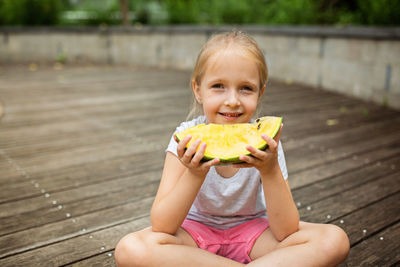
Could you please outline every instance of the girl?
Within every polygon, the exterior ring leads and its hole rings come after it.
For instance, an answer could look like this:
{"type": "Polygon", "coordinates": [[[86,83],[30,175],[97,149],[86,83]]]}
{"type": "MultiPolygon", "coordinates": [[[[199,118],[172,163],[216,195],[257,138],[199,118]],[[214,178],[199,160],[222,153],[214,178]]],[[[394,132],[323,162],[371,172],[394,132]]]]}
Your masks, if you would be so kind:
{"type": "MultiPolygon", "coordinates": [[[[173,136],[168,147],[161,182],[151,210],[151,227],[127,235],[117,244],[115,254],[118,265],[123,266],[239,266],[246,264],[258,266],[335,266],[345,259],[349,250],[349,242],[347,236],[340,228],[333,225],[313,224],[299,221],[299,215],[291,194],[283,151],[279,140],[282,128],[274,139],[267,136],[261,136],[268,144],[268,149],[263,151],[247,146],[252,156],[240,156],[245,163],[222,167],[217,159],[206,162],[201,161],[207,144],[197,139],[188,149],[184,149],[192,136],[187,136],[178,144],[173,136]]],[[[268,73],[264,57],[256,42],[249,36],[240,32],[232,32],[215,35],[203,47],[199,54],[192,76],[192,84],[194,95],[194,108],[190,115],[194,115],[199,108],[204,115],[183,123],[177,128],[177,132],[204,122],[225,124],[250,122],[266,87],[268,73]]]]}

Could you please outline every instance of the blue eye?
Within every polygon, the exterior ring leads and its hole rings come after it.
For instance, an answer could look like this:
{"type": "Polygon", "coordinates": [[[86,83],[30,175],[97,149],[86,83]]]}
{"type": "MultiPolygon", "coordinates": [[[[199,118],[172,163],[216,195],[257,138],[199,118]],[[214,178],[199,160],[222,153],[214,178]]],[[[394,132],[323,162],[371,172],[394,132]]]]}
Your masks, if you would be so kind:
{"type": "Polygon", "coordinates": [[[219,83],[212,85],[212,88],[223,88],[223,85],[219,83]]]}
{"type": "Polygon", "coordinates": [[[253,91],[253,88],[248,86],[244,86],[242,89],[242,90],[249,91],[253,91]]]}

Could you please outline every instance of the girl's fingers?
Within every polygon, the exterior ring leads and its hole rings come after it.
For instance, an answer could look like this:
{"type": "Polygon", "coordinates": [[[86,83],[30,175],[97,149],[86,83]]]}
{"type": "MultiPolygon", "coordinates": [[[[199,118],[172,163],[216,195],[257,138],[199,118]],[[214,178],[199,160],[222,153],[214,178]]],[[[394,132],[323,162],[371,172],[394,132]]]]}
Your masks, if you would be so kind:
{"type": "Polygon", "coordinates": [[[197,151],[192,159],[192,163],[195,165],[198,165],[200,162],[204,155],[204,154],[206,147],[206,143],[202,143],[201,145],[200,143],[200,147],[198,151],[197,151]]]}
{"type": "Polygon", "coordinates": [[[272,152],[276,152],[278,145],[279,140],[278,138],[278,142],[272,138],[264,134],[260,136],[266,141],[268,145],[268,149],[272,152]]]}
{"type": "Polygon", "coordinates": [[[206,168],[210,168],[210,167],[215,165],[219,163],[220,162],[219,158],[213,158],[215,159],[205,162],[203,166],[206,168]]]}
{"type": "Polygon", "coordinates": [[[187,149],[183,155],[182,159],[187,163],[188,163],[192,160],[193,156],[196,152],[197,149],[201,142],[201,141],[202,140],[198,139],[192,143],[188,149],[187,149]]]}
{"type": "Polygon", "coordinates": [[[246,148],[251,154],[253,156],[260,159],[264,158],[265,154],[265,152],[255,148],[249,145],[246,148]]]}
{"type": "Polygon", "coordinates": [[[241,160],[248,164],[253,165],[256,163],[257,159],[254,157],[249,156],[245,155],[242,155],[238,158],[241,160]]]}
{"type": "Polygon", "coordinates": [[[180,142],[179,143],[177,149],[177,153],[180,158],[184,155],[187,143],[191,140],[192,137],[189,135],[188,135],[180,142]]]}

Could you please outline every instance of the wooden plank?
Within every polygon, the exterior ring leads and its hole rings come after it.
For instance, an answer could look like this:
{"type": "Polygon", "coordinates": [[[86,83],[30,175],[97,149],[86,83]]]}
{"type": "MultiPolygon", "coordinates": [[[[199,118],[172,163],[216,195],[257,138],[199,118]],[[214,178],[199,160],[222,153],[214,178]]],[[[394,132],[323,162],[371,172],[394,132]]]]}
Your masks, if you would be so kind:
{"type": "Polygon", "coordinates": [[[107,228],[127,222],[138,217],[142,217],[148,215],[154,198],[153,196],[140,197],[137,201],[111,207],[97,212],[82,215],[72,218],[68,218],[39,227],[29,229],[12,234],[0,237],[0,266],[4,266],[3,263],[10,261],[14,261],[19,258],[18,254],[38,248],[66,240],[88,233],[107,228]],[[12,258],[3,262],[3,259],[12,258]]]}
{"type": "MultiPolygon", "coordinates": [[[[94,134],[92,134],[85,132],[85,135],[80,135],[72,136],[64,138],[55,138],[46,142],[33,142],[29,144],[25,144],[23,145],[19,144],[15,146],[3,149],[7,154],[10,157],[15,160],[22,162],[27,158],[48,156],[50,158],[52,157],[52,153],[56,153],[70,151],[76,149],[88,149],[106,144],[111,144],[117,141],[122,142],[124,139],[114,133],[105,131],[100,131],[96,130],[98,131],[93,131],[94,134]]],[[[131,140],[124,140],[128,143],[131,140]]]]}
{"type": "MultiPolygon", "coordinates": [[[[91,256],[106,252],[107,253],[112,253],[112,255],[106,257],[113,257],[113,253],[111,252],[117,242],[125,235],[131,232],[137,231],[146,227],[150,224],[148,216],[142,216],[144,217],[133,218],[128,222],[114,226],[115,227],[87,232],[79,236],[38,248],[22,253],[13,256],[0,259],[0,265],[5,267],[12,266],[63,266],[91,256]]],[[[101,266],[105,266],[102,262],[101,266]]]]}
{"type": "MultiPolygon", "coordinates": [[[[168,109],[168,106],[175,102],[176,106],[176,98],[180,98],[182,94],[180,90],[175,90],[176,93],[172,92],[168,95],[164,92],[156,94],[145,95],[133,94],[121,97],[121,98],[129,108],[128,110],[121,107],[123,103],[117,102],[112,98],[105,96],[101,98],[105,101],[110,101],[110,103],[117,103],[121,104],[118,108],[119,113],[115,114],[112,118],[118,118],[124,114],[127,117],[134,117],[134,116],[145,119],[148,115],[155,117],[157,113],[162,114],[165,112],[176,112],[176,110],[168,109]],[[159,104],[160,106],[156,108],[151,106],[155,102],[159,104]],[[166,96],[174,96],[171,99],[166,96]]],[[[60,113],[59,117],[63,114],[65,118],[60,121],[56,121],[58,123],[64,123],[71,119],[71,114],[73,119],[87,113],[92,115],[96,115],[96,112],[106,114],[104,113],[112,114],[116,112],[115,110],[109,110],[106,104],[109,103],[96,103],[94,99],[90,98],[84,100],[89,103],[76,103],[76,99],[69,104],[64,102],[57,102],[49,104],[58,107],[57,112],[60,113]],[[85,108],[80,107],[82,104],[85,108]]],[[[18,135],[19,131],[30,131],[34,134],[38,131],[43,124],[49,127],[54,120],[49,120],[49,117],[45,114],[53,112],[52,110],[45,110],[44,103],[39,106],[32,107],[32,109],[39,109],[42,113],[43,117],[39,117],[39,119],[44,119],[44,121],[39,121],[41,124],[25,125],[24,123],[28,118],[24,117],[22,122],[16,123],[19,121],[13,120],[14,113],[10,110],[3,126],[8,126],[1,134],[2,136],[13,135],[18,135]],[[12,121],[15,125],[13,126],[8,120],[12,121]],[[44,124],[47,121],[49,125],[44,124]]],[[[21,114],[30,113],[30,111],[25,111],[21,114]]]]}
{"type": "Polygon", "coordinates": [[[346,232],[353,247],[362,241],[372,237],[377,233],[392,225],[400,220],[400,193],[397,192],[367,206],[331,222],[332,223],[342,228],[346,232]]]}
{"type": "Polygon", "coordinates": [[[364,153],[358,154],[353,154],[353,156],[340,158],[339,160],[330,162],[301,171],[294,174],[290,174],[289,179],[292,190],[300,187],[304,187],[310,184],[313,184],[326,179],[332,177],[343,175],[350,171],[368,166],[371,164],[375,164],[379,166],[381,163],[389,158],[393,157],[398,161],[394,161],[390,168],[394,168],[399,165],[399,157],[398,153],[399,151],[398,147],[390,148],[392,147],[383,147],[377,149],[375,154],[368,151],[364,153]]]}
{"type": "MultiPolygon", "coordinates": [[[[292,134],[288,140],[283,141],[285,152],[288,151],[300,148],[305,146],[311,148],[313,147],[321,149],[322,147],[327,148],[328,144],[332,148],[333,148],[341,144],[348,144],[353,142],[359,140],[361,135],[363,138],[361,139],[370,139],[379,137],[383,133],[389,132],[393,132],[400,129],[399,125],[400,121],[399,117],[381,120],[371,123],[356,125],[352,127],[341,129],[327,133],[321,134],[316,133],[305,137],[299,138],[292,134]]],[[[283,129],[283,135],[285,132],[283,129]]]]}
{"type": "Polygon", "coordinates": [[[45,195],[42,191],[51,192],[58,191],[93,183],[97,183],[106,179],[111,179],[123,175],[130,175],[157,168],[162,168],[165,153],[162,149],[157,151],[141,152],[135,151],[135,152],[113,156],[103,159],[91,161],[83,160],[77,163],[58,168],[38,168],[35,170],[29,170],[19,165],[12,160],[10,166],[9,176],[5,177],[1,185],[6,190],[0,193],[1,203],[24,199],[31,196],[45,195]],[[36,188],[32,191],[34,185],[36,188]]]}
{"type": "Polygon", "coordinates": [[[96,266],[100,266],[117,267],[117,265],[114,256],[114,250],[111,250],[104,253],[99,254],[82,260],[77,261],[73,263],[65,265],[66,266],[77,267],[96,266]]]}
{"type": "Polygon", "coordinates": [[[54,167],[50,164],[51,168],[38,167],[32,170],[25,168],[21,169],[20,174],[25,173],[30,176],[27,180],[25,176],[25,181],[17,184],[11,183],[7,185],[3,185],[3,188],[8,190],[3,191],[1,195],[1,203],[5,203],[20,200],[26,200],[26,198],[43,196],[47,193],[51,193],[85,185],[95,183],[114,178],[119,175],[126,173],[139,173],[145,170],[152,170],[155,168],[161,168],[164,157],[160,153],[164,156],[164,152],[159,152],[151,151],[140,153],[136,151],[130,153],[120,153],[114,157],[124,157],[128,160],[132,160],[128,165],[127,163],[116,165],[108,164],[112,157],[101,159],[91,161],[87,160],[76,161],[75,163],[64,166],[54,167]],[[42,188],[47,192],[41,192],[42,188]],[[155,154],[159,157],[154,158],[155,154]]]}
{"type": "MultiPolygon", "coordinates": [[[[110,207],[126,203],[142,196],[148,196],[156,192],[161,175],[161,171],[158,169],[155,171],[143,173],[133,176],[121,177],[112,180],[80,187],[60,192],[52,193],[49,198],[42,197],[31,198],[24,208],[24,212],[16,213],[21,210],[7,212],[6,216],[1,216],[0,236],[43,225],[56,221],[63,220],[69,213],[68,217],[90,213],[110,207]],[[52,204],[55,199],[56,203],[52,204]]],[[[2,207],[7,206],[11,205],[2,205],[2,207]]]]}
{"type": "MultiPolygon", "coordinates": [[[[82,114],[80,110],[72,111],[65,111],[64,116],[68,117],[67,121],[61,121],[55,123],[51,121],[42,123],[38,125],[29,126],[25,124],[23,128],[9,129],[10,130],[5,129],[1,134],[3,146],[16,141],[21,142],[21,138],[34,141],[40,141],[40,138],[44,138],[54,135],[78,134],[80,132],[89,130],[88,126],[93,124],[85,125],[89,121],[100,121],[105,124],[114,122],[104,118],[93,117],[82,114]],[[26,136],[26,131],[33,132],[26,136]],[[78,123],[83,125],[73,125],[78,123]]],[[[149,120],[158,117],[175,117],[175,114],[183,114],[174,110],[166,110],[165,108],[161,108],[158,112],[157,109],[137,109],[130,113],[113,115],[112,119],[117,120],[115,122],[124,121],[124,116],[129,123],[134,122],[135,126],[140,124],[140,122],[149,122],[149,120]],[[142,114],[138,113],[142,112],[142,114]]],[[[144,124],[140,125],[141,129],[144,124]]]]}
{"type": "Polygon", "coordinates": [[[104,105],[109,104],[115,102],[122,102],[131,103],[132,105],[140,103],[141,101],[148,100],[156,101],[165,98],[175,98],[177,99],[188,94],[185,92],[183,92],[181,88],[177,88],[179,89],[164,90],[153,94],[148,92],[142,92],[133,94],[121,95],[106,95],[92,96],[82,97],[77,99],[65,100],[61,102],[41,101],[40,106],[36,103],[26,102],[23,106],[19,105],[10,106],[9,109],[10,112],[18,111],[20,112],[24,111],[26,112],[30,110],[38,109],[50,111],[54,109],[60,109],[60,104],[63,109],[67,108],[72,109],[84,106],[91,106],[104,105]]]}
{"type": "Polygon", "coordinates": [[[46,173],[42,173],[41,179],[35,180],[46,190],[43,193],[34,187],[30,182],[17,184],[10,183],[15,186],[1,187],[7,190],[15,190],[19,192],[27,191],[23,198],[21,196],[17,196],[11,201],[0,204],[0,217],[14,216],[20,214],[47,207],[54,201],[60,202],[58,195],[62,192],[79,188],[95,184],[100,184],[112,180],[123,179],[127,177],[134,177],[162,169],[163,161],[162,157],[156,157],[155,160],[150,160],[154,153],[145,157],[138,157],[137,161],[134,157],[124,157],[111,160],[104,164],[99,163],[93,164],[83,164],[65,169],[53,171],[46,173]],[[25,205],[27,201],[30,205],[25,205]]]}
{"type": "Polygon", "coordinates": [[[365,114],[365,111],[369,109],[374,109],[385,110],[385,109],[377,105],[365,103],[348,98],[343,97],[339,94],[329,94],[318,92],[313,93],[306,89],[302,89],[297,92],[298,96],[291,92],[281,95],[269,95],[269,92],[266,92],[261,103],[262,109],[271,112],[280,112],[287,115],[292,114],[296,114],[308,113],[316,110],[321,111],[329,110],[344,111],[349,111],[359,109],[360,114],[365,114]]]}
{"type": "Polygon", "coordinates": [[[355,102],[349,99],[344,98],[339,95],[329,94],[331,95],[324,95],[320,93],[314,93],[311,91],[301,89],[296,92],[292,92],[281,95],[268,94],[270,92],[266,92],[261,101],[261,104],[265,110],[270,110],[270,108],[275,111],[278,109],[282,110],[284,112],[288,112],[285,114],[293,113],[294,111],[307,112],[311,110],[315,110],[325,105],[328,109],[333,108],[337,110],[342,104],[347,106],[355,102]]]}
{"type": "Polygon", "coordinates": [[[347,266],[397,266],[400,261],[400,241],[400,221],[391,226],[363,241],[359,244],[352,248],[346,262],[342,265],[347,266]]]}
{"type": "MultiPolygon", "coordinates": [[[[67,187],[76,186],[101,180],[104,176],[109,177],[125,173],[132,172],[134,173],[139,172],[146,168],[150,168],[151,164],[155,166],[159,166],[159,162],[164,159],[165,152],[161,149],[140,152],[135,150],[130,153],[123,153],[103,159],[83,160],[75,164],[67,165],[63,167],[46,169],[47,168],[38,168],[30,170],[24,168],[12,159],[6,164],[11,166],[8,178],[13,181],[12,184],[16,184],[29,182],[32,180],[45,184],[55,190],[57,185],[58,186],[62,185],[62,181],[64,180],[67,187]],[[13,168],[17,172],[11,172],[13,168]]],[[[1,185],[3,186],[11,185],[6,179],[1,185]]],[[[8,160],[9,158],[5,155],[8,160]]]]}
{"type": "MultiPolygon", "coordinates": [[[[394,113],[382,114],[381,112],[377,112],[367,116],[362,115],[354,116],[353,118],[347,116],[342,119],[339,119],[337,124],[329,125],[327,122],[328,119],[337,119],[334,117],[327,117],[326,119],[313,121],[312,119],[307,120],[303,121],[303,125],[299,127],[293,127],[289,124],[286,124],[286,128],[285,131],[290,135],[294,136],[298,139],[314,135],[318,135],[349,129],[355,125],[359,125],[371,123],[374,123],[378,121],[383,120],[393,119],[398,117],[398,113],[394,113]]],[[[309,114],[305,114],[305,117],[309,117],[309,114]]],[[[297,120],[301,123],[301,121],[297,120]]]]}
{"type": "Polygon", "coordinates": [[[391,157],[387,160],[383,160],[378,163],[373,162],[365,165],[359,168],[354,168],[350,170],[346,170],[338,169],[343,173],[337,174],[339,175],[325,177],[316,183],[312,183],[292,190],[294,201],[303,206],[306,205],[312,205],[313,203],[317,203],[323,199],[345,191],[355,189],[367,183],[386,176],[398,173],[400,172],[395,166],[400,163],[400,148],[396,157],[391,157]]]}
{"type": "MultiPolygon", "coordinates": [[[[7,118],[4,118],[4,125],[12,129],[18,127],[24,127],[23,123],[30,124],[38,123],[42,121],[51,121],[51,119],[56,118],[63,119],[62,116],[67,114],[72,111],[71,108],[75,111],[88,115],[105,115],[117,113],[116,115],[122,115],[123,113],[133,115],[138,111],[149,110],[159,111],[166,110],[173,104],[183,109],[187,108],[188,97],[179,91],[172,97],[168,97],[157,92],[149,95],[150,96],[143,94],[140,99],[140,95],[132,93],[121,98],[121,101],[109,100],[113,102],[102,103],[90,102],[91,96],[86,98],[90,105],[79,105],[71,100],[71,104],[65,102],[52,102],[51,107],[54,106],[54,108],[44,108],[46,102],[41,105],[33,106],[31,110],[17,111],[8,110],[7,118]],[[183,99],[177,103],[177,98],[183,99]],[[154,102],[158,104],[158,106],[154,106],[154,102]],[[75,104],[74,107],[70,105],[75,104]]],[[[140,115],[144,116],[148,114],[145,112],[140,115]]],[[[170,107],[168,111],[174,111],[170,109],[170,107]]],[[[82,98],[83,96],[77,96],[82,98]]]]}
{"type": "MultiPolygon", "coordinates": [[[[134,138],[132,133],[132,140],[130,140],[129,146],[124,142],[115,141],[99,145],[95,147],[80,147],[65,151],[51,153],[50,157],[47,155],[39,155],[25,159],[22,163],[18,163],[20,166],[29,171],[33,171],[39,168],[48,170],[75,164],[84,161],[89,162],[105,160],[111,157],[137,153],[142,153],[161,150],[157,144],[150,144],[143,141],[138,137],[134,138]]],[[[16,159],[17,163],[18,159],[16,159]]]]}
{"type": "MultiPolygon", "coordinates": [[[[164,112],[176,112],[180,110],[187,110],[189,100],[185,101],[177,101],[173,98],[164,98],[157,101],[157,103],[163,105],[155,106],[153,101],[142,101],[133,105],[129,102],[112,102],[106,105],[105,104],[77,107],[74,110],[74,111],[87,116],[95,116],[104,119],[119,118],[119,116],[132,117],[138,117],[142,118],[149,114],[164,114],[164,112]],[[171,104],[178,108],[173,110],[170,109],[171,104]]],[[[12,112],[8,112],[7,116],[2,121],[2,125],[8,132],[17,130],[21,127],[38,125],[55,121],[60,122],[69,120],[71,116],[68,116],[68,110],[62,106],[62,102],[56,102],[59,103],[56,109],[50,110],[43,110],[39,105],[36,109],[20,112],[16,111],[12,112]]]]}
{"type": "Polygon", "coordinates": [[[400,174],[397,172],[390,175],[382,177],[336,194],[313,203],[307,206],[302,206],[299,210],[302,220],[319,223],[325,223],[338,218],[355,211],[358,209],[383,198],[388,195],[398,192],[400,189],[400,174]]]}
{"type": "Polygon", "coordinates": [[[83,68],[65,69],[60,72],[55,72],[51,70],[42,69],[34,73],[26,70],[16,69],[9,65],[9,71],[0,76],[1,81],[0,88],[4,93],[12,93],[13,95],[20,92],[22,97],[26,94],[38,92],[53,93],[55,84],[57,87],[66,88],[70,91],[81,93],[79,86],[84,87],[85,91],[94,92],[102,91],[111,93],[115,91],[114,86],[120,84],[133,84],[136,88],[145,86],[158,86],[161,79],[165,85],[177,85],[188,86],[190,77],[190,73],[183,71],[175,71],[163,70],[159,71],[152,69],[140,68],[142,69],[122,68],[114,67],[106,72],[102,66],[93,71],[83,68]],[[26,91],[27,84],[31,90],[26,91]],[[26,78],[21,80],[21,75],[26,78]]]}
{"type": "MultiPolygon", "coordinates": [[[[19,133],[20,138],[16,135],[10,135],[6,137],[3,136],[5,144],[1,146],[12,158],[23,157],[23,156],[30,157],[32,152],[36,155],[59,150],[65,150],[78,147],[97,145],[103,143],[110,142],[115,140],[128,141],[129,135],[136,136],[138,135],[145,139],[144,133],[151,131],[159,135],[166,135],[165,129],[169,129],[167,124],[171,118],[181,114],[166,113],[162,116],[159,116],[157,119],[147,118],[147,122],[140,120],[130,120],[125,122],[129,128],[124,129],[122,126],[114,126],[118,123],[103,121],[98,119],[84,118],[79,119],[81,122],[73,121],[74,127],[67,127],[71,124],[63,125],[56,130],[61,132],[53,132],[45,126],[39,127],[42,133],[37,133],[28,137],[24,137],[24,132],[19,133]],[[68,129],[64,133],[64,129],[68,129]]],[[[170,127],[170,135],[173,131],[173,127],[170,127]]],[[[177,125],[176,121],[173,125],[177,125]]]]}
{"type": "Polygon", "coordinates": [[[346,144],[343,146],[337,145],[335,148],[328,151],[329,148],[322,149],[317,147],[311,147],[307,149],[293,151],[290,153],[286,153],[285,155],[287,162],[288,169],[292,175],[298,172],[303,171],[316,166],[355,154],[363,153],[379,149],[379,147],[386,146],[393,144],[399,140],[399,132],[389,134],[384,138],[378,138],[373,142],[367,139],[361,139],[358,141],[353,142],[353,146],[350,144],[346,144]]]}
{"type": "MultiPolygon", "coordinates": [[[[316,108],[312,108],[308,110],[304,108],[292,114],[285,111],[287,107],[282,107],[281,114],[284,119],[284,123],[288,123],[288,126],[299,125],[305,125],[302,127],[318,126],[320,122],[320,124],[326,126],[326,120],[331,119],[335,119],[336,124],[330,125],[333,130],[342,124],[346,125],[350,122],[358,122],[375,120],[376,117],[383,118],[396,115],[397,113],[391,110],[383,109],[379,107],[374,106],[369,109],[368,114],[363,106],[353,106],[345,107],[337,105],[322,105],[321,111],[316,112],[316,108]],[[342,111],[342,107],[346,109],[346,111],[342,111]]],[[[307,103],[303,103],[304,105],[307,103]]]]}

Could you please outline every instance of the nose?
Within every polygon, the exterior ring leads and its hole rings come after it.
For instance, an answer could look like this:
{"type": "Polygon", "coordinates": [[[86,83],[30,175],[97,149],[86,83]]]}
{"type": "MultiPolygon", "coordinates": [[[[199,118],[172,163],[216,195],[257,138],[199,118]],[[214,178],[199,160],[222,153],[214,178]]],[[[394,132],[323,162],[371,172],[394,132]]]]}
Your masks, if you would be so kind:
{"type": "Polygon", "coordinates": [[[231,107],[240,106],[240,103],[238,93],[237,94],[236,90],[228,90],[227,93],[226,99],[224,103],[226,105],[231,107]]]}

